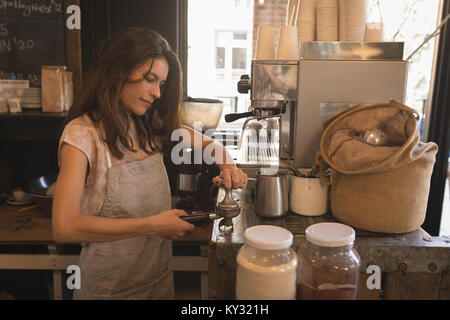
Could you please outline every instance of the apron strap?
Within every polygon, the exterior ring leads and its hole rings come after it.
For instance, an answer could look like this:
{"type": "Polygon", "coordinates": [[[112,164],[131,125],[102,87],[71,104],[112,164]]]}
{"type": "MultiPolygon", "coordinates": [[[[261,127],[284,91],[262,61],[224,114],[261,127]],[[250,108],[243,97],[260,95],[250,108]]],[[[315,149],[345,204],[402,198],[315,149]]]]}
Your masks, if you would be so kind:
{"type": "Polygon", "coordinates": [[[103,134],[101,133],[101,129],[99,129],[103,126],[99,126],[101,127],[96,127],[97,130],[96,131],[98,135],[99,141],[100,139],[101,143],[102,141],[105,148],[106,159],[107,163],[107,167],[108,169],[112,167],[111,155],[109,149],[109,148],[105,140],[105,138],[103,138],[103,134]]]}
{"type": "Polygon", "coordinates": [[[107,164],[108,169],[112,167],[111,157],[109,149],[107,144],[104,142],[106,156],[107,164]]]}

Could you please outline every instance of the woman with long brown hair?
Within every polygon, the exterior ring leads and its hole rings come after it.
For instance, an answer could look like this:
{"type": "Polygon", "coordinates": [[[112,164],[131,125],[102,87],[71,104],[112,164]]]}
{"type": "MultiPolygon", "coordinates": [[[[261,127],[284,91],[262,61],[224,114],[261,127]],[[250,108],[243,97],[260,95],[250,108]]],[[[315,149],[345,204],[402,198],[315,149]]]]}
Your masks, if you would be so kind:
{"type": "Polygon", "coordinates": [[[74,299],[173,299],[173,275],[171,265],[171,239],[176,239],[194,230],[194,226],[180,218],[186,212],[171,209],[171,193],[162,153],[167,150],[172,132],[176,130],[187,130],[193,147],[194,136],[201,139],[203,148],[213,143],[217,154],[223,154],[223,159],[216,160],[226,187],[246,187],[247,175],[237,168],[222,145],[211,139],[180,124],[180,109],[182,97],[181,70],[178,58],[164,38],[156,32],[142,28],[128,28],[119,32],[105,42],[99,53],[99,58],[89,73],[84,83],[83,95],[69,111],[68,120],[60,140],[58,153],[60,168],[53,203],[53,233],[55,241],[63,243],[82,243],[79,265],[81,272],[81,288],[74,291],[74,299]]]}

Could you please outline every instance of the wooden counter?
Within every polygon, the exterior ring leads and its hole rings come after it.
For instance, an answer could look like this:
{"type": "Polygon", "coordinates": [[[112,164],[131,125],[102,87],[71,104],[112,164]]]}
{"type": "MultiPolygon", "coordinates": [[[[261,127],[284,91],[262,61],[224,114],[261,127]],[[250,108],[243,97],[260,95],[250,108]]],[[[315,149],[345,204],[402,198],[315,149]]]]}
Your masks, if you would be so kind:
{"type": "MultiPolygon", "coordinates": [[[[399,235],[375,233],[355,229],[356,234],[355,247],[361,258],[361,274],[358,295],[358,299],[450,299],[450,239],[443,237],[432,237],[420,228],[413,232],[399,235]],[[365,273],[369,265],[378,265],[382,273],[381,280],[381,289],[368,290],[366,283],[370,274],[365,273]]],[[[336,221],[331,214],[317,217],[306,217],[289,212],[286,217],[278,219],[264,219],[257,216],[254,211],[252,189],[233,191],[241,206],[241,214],[233,219],[234,229],[233,234],[224,234],[219,231],[218,226],[219,220],[215,221],[208,254],[209,260],[209,299],[234,299],[235,293],[236,256],[240,248],[244,243],[243,233],[246,228],[261,224],[269,224],[279,226],[287,229],[293,233],[294,239],[293,247],[296,252],[305,240],[305,231],[308,226],[319,222],[336,221]]],[[[218,201],[222,199],[223,195],[219,194],[218,201]]]]}
{"type": "MultiPolygon", "coordinates": [[[[53,239],[51,217],[37,208],[24,212],[20,212],[21,206],[13,206],[3,202],[0,206],[0,248],[8,247],[7,254],[0,252],[0,269],[21,270],[53,270],[53,299],[62,299],[65,288],[63,277],[69,265],[77,265],[78,261],[80,246],[76,244],[72,245],[69,252],[66,245],[57,244],[53,239]],[[43,253],[42,247],[47,248],[43,253]],[[24,251],[24,247],[31,248],[24,251]],[[37,254],[35,249],[39,249],[37,254]]],[[[205,300],[208,296],[208,267],[207,248],[212,232],[213,223],[211,222],[205,225],[195,227],[195,231],[173,242],[173,265],[174,271],[191,271],[200,272],[201,297],[205,300]]]]}
{"type": "Polygon", "coordinates": [[[46,244],[55,243],[52,236],[51,218],[37,208],[22,213],[17,210],[24,207],[10,205],[6,203],[0,204],[0,244],[34,244],[32,243],[46,244]]]}
{"type": "MultiPolygon", "coordinates": [[[[42,212],[39,208],[35,208],[22,213],[18,210],[24,207],[20,206],[14,206],[6,203],[0,204],[0,244],[55,244],[52,234],[51,218],[46,213],[42,212]]],[[[212,222],[201,226],[196,226],[194,233],[187,234],[183,237],[174,241],[174,244],[180,243],[208,243],[211,237],[213,224],[212,222]]]]}

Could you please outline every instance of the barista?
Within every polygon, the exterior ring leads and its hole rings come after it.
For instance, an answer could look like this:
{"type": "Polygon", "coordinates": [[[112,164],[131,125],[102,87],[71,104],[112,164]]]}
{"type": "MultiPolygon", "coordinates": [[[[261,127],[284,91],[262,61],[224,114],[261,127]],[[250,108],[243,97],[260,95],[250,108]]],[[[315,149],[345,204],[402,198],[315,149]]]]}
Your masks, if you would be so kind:
{"type": "Polygon", "coordinates": [[[173,299],[173,274],[171,266],[171,239],[176,239],[194,230],[194,226],[179,218],[186,214],[183,210],[171,210],[171,194],[162,153],[168,149],[171,134],[175,130],[186,130],[191,139],[181,141],[191,147],[195,135],[201,135],[202,149],[213,143],[218,155],[223,153],[223,160],[216,156],[216,163],[221,170],[220,178],[224,179],[226,187],[246,187],[247,175],[237,168],[222,145],[209,138],[180,125],[180,110],[182,93],[180,63],[177,57],[165,39],[155,32],[142,28],[128,28],[119,32],[102,45],[99,57],[84,83],[83,97],[69,110],[68,121],[60,140],[58,153],[60,168],[53,203],[53,230],[55,241],[65,243],[83,243],[79,264],[81,271],[81,288],[74,291],[74,299],[173,299]]]}

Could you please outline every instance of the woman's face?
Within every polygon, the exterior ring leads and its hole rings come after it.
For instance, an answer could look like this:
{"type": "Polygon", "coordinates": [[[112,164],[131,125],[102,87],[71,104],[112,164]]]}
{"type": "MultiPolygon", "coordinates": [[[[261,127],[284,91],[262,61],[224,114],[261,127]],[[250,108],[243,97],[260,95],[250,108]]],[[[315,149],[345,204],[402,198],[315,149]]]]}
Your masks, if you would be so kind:
{"type": "Polygon", "coordinates": [[[160,98],[161,94],[161,87],[165,82],[168,74],[169,68],[167,60],[162,57],[160,58],[150,59],[146,62],[132,71],[128,80],[123,89],[121,96],[121,100],[128,110],[139,116],[143,116],[155,100],[160,98]],[[149,73],[149,71],[151,64],[152,67],[149,73]],[[140,81],[138,82],[132,82],[134,81],[140,81]]]}

